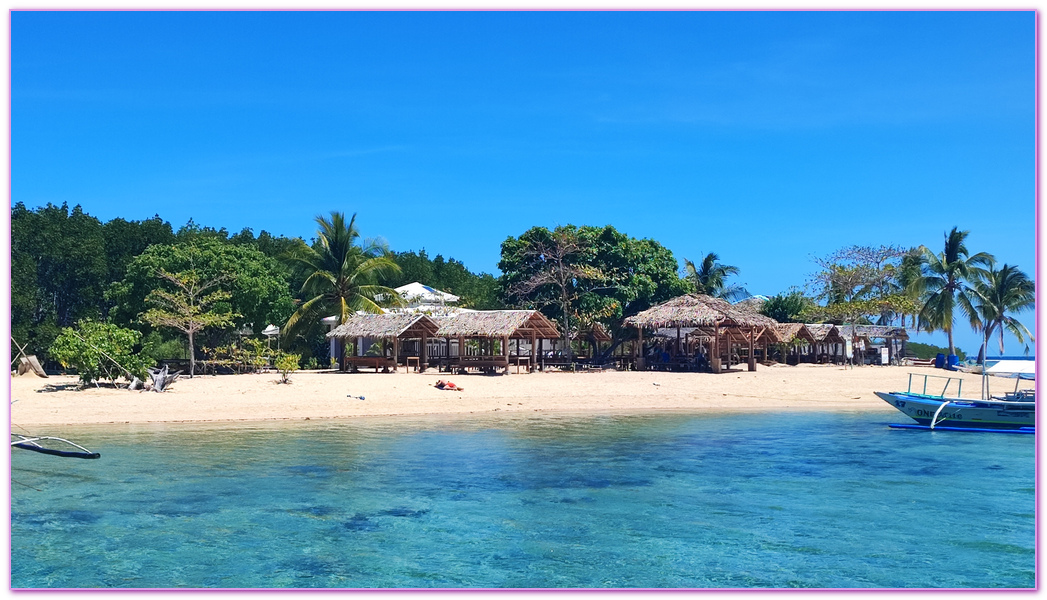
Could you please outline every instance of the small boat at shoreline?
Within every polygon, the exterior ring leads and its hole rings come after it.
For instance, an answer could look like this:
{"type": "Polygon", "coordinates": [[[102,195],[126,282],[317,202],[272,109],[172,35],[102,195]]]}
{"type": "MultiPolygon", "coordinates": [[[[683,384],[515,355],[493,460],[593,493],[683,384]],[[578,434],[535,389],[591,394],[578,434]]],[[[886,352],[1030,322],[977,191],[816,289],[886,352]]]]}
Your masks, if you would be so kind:
{"type": "Polygon", "coordinates": [[[66,439],[52,436],[29,436],[11,433],[11,447],[59,457],[71,458],[94,459],[100,458],[100,454],[89,450],[77,444],[66,439]],[[52,448],[48,442],[58,442],[77,449],[72,450],[56,448],[52,448]]]}
{"type": "Polygon", "coordinates": [[[961,397],[963,379],[922,374],[922,388],[914,392],[914,374],[919,385],[921,375],[910,373],[908,390],[904,392],[874,392],[877,396],[914,420],[917,424],[891,424],[891,428],[930,429],[1019,433],[1035,433],[1035,389],[1017,389],[1020,382],[1034,377],[1035,365],[1032,361],[1001,361],[983,371],[982,397],[978,400],[961,397]],[[993,396],[988,393],[987,383],[983,378],[992,375],[1017,378],[1014,391],[1000,396],[993,396]],[[928,393],[928,387],[934,380],[945,380],[940,394],[928,393]],[[955,387],[955,396],[946,396],[951,387],[955,387]]]}

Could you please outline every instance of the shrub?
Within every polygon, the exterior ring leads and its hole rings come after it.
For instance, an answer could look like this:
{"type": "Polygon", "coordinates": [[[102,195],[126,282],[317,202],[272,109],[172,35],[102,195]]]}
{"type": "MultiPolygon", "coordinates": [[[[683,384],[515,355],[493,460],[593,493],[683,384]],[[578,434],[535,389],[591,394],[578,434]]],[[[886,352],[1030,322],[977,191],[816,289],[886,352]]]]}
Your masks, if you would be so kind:
{"type": "Polygon", "coordinates": [[[301,359],[301,354],[292,354],[280,352],[275,359],[275,366],[281,375],[281,379],[278,383],[290,383],[289,375],[299,369],[299,362],[301,359]]]}
{"type": "Polygon", "coordinates": [[[89,385],[101,379],[106,379],[114,382],[121,377],[146,379],[147,367],[154,363],[149,358],[134,352],[134,347],[139,343],[141,336],[140,332],[119,327],[114,324],[89,320],[80,320],[75,328],[64,328],[51,346],[51,355],[65,367],[75,369],[79,376],[82,385],[89,385]]]}
{"type": "MultiPolygon", "coordinates": [[[[949,355],[949,349],[928,344],[913,342],[907,342],[906,347],[909,353],[914,355],[919,359],[934,359],[938,353],[949,355]]],[[[956,348],[956,353],[960,361],[966,360],[966,354],[960,348],[956,348]]]]}

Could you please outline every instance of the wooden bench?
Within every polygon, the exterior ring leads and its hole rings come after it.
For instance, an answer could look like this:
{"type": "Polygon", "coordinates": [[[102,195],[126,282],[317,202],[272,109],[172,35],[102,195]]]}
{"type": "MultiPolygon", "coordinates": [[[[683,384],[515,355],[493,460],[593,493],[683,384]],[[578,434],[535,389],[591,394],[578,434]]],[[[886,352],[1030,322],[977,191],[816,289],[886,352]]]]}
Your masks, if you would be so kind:
{"type": "Polygon", "coordinates": [[[345,366],[352,372],[359,372],[359,367],[373,367],[377,373],[381,369],[387,369],[391,367],[395,369],[394,359],[390,357],[372,356],[349,356],[344,358],[345,366]]]}

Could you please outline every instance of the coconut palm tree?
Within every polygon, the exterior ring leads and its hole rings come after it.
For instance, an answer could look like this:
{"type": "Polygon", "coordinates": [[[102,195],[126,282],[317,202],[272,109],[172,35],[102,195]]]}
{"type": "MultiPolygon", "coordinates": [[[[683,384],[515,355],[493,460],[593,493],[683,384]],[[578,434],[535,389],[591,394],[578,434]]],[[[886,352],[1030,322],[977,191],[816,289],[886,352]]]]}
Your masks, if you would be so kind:
{"type": "Polygon", "coordinates": [[[318,228],[315,248],[302,244],[287,254],[285,258],[291,267],[302,271],[305,277],[301,290],[305,300],[289,318],[283,329],[283,335],[290,337],[296,335],[328,315],[337,314],[340,324],[356,311],[375,313],[384,312],[379,302],[400,303],[400,297],[395,290],[375,283],[380,276],[399,273],[400,269],[392,259],[386,246],[378,241],[368,240],[359,246],[360,233],[355,223],[355,213],[347,224],[343,213],[333,211],[329,218],[321,215],[315,218],[318,228]]]}
{"type": "Polygon", "coordinates": [[[750,296],[749,292],[743,287],[739,285],[726,285],[726,279],[730,276],[741,273],[738,267],[719,263],[719,257],[716,253],[710,252],[697,267],[692,261],[685,259],[685,278],[693,284],[697,293],[724,299],[733,302],[750,296]]]}
{"type": "Polygon", "coordinates": [[[919,317],[920,326],[928,331],[942,330],[947,333],[950,354],[955,354],[953,335],[954,309],[957,305],[964,315],[970,319],[972,327],[978,328],[978,315],[972,301],[971,283],[986,272],[984,268],[992,265],[995,261],[993,256],[983,252],[971,255],[964,244],[969,231],[960,231],[955,226],[946,236],[943,253],[935,254],[926,247],[922,247],[924,262],[924,273],[914,284],[914,288],[920,292],[923,304],[919,317]]]}
{"type": "Polygon", "coordinates": [[[994,332],[998,329],[1000,354],[1004,354],[1004,330],[1010,331],[1017,339],[1019,343],[1025,343],[1025,335],[1031,340],[1035,339],[1026,326],[1007,313],[1018,313],[1035,308],[1035,286],[1025,273],[1013,266],[1005,264],[998,270],[991,266],[980,279],[974,282],[974,290],[977,295],[976,307],[986,345],[994,332]]]}
{"type": "MultiPolygon", "coordinates": [[[[904,255],[895,273],[895,291],[908,298],[915,304],[919,304],[919,291],[917,287],[922,274],[924,259],[922,250],[918,248],[913,248],[904,255]]],[[[906,317],[911,316],[911,327],[917,327],[917,314],[899,313],[901,327],[905,327],[906,317]]]]}

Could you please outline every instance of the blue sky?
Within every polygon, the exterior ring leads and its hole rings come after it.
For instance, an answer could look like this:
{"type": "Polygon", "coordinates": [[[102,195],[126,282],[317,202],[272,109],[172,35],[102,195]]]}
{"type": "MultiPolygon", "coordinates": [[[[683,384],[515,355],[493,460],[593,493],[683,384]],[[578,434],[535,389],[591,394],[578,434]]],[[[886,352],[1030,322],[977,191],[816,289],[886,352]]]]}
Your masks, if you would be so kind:
{"type": "MultiPolygon", "coordinates": [[[[11,197],[28,205],[75,203],[99,219],[163,217],[177,227],[187,222],[310,238],[315,215],[337,210],[356,214],[365,236],[383,236],[396,251],[427,249],[496,275],[500,242],[535,225],[613,225],[628,235],[659,240],[682,262],[712,251],[742,270],[739,279],[751,292],[772,295],[805,282],[816,267],[811,259],[852,244],[940,245],[953,225],[971,231],[968,246],[1035,274],[1035,17],[1033,12],[966,12],[262,12],[14,12],[11,16],[11,197]]],[[[967,325],[956,324],[957,344],[972,353],[979,343],[967,325]]],[[[942,343],[944,335],[922,336],[919,340],[942,343]]],[[[1023,350],[1009,337],[1008,354],[1023,350]]]]}

